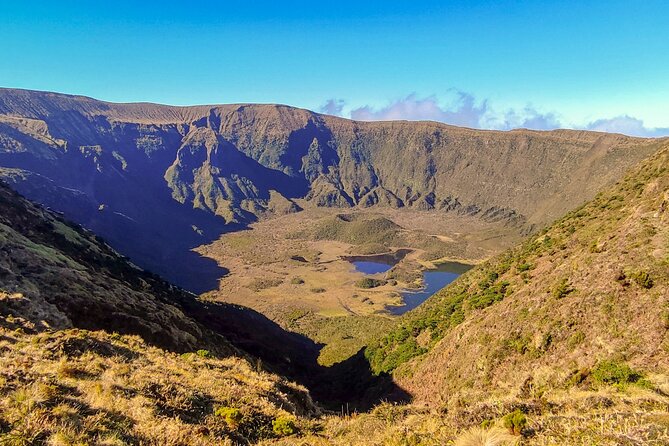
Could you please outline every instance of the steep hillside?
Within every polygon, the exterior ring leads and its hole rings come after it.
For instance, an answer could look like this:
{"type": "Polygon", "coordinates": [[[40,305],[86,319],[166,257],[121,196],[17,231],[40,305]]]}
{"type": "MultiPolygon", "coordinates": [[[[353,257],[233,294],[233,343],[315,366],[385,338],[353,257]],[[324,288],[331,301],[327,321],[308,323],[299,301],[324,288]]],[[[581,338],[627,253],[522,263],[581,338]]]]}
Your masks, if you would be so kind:
{"type": "MultiPolygon", "coordinates": [[[[180,356],[146,344],[139,337],[71,329],[28,335],[32,328],[29,322],[2,312],[0,319],[0,445],[176,445],[247,444],[263,439],[279,437],[311,426],[310,418],[319,413],[304,388],[272,374],[261,371],[244,360],[236,357],[216,358],[204,350],[180,356]]],[[[2,296],[0,304],[8,297],[2,296]]]]}
{"type": "Polygon", "coordinates": [[[173,286],[131,264],[96,236],[80,227],[70,225],[59,216],[24,199],[0,182],[0,289],[16,297],[5,301],[3,306],[15,314],[37,322],[44,329],[78,328],[111,331],[142,336],[147,341],[164,348],[181,352],[193,351],[204,348],[220,355],[238,354],[242,351],[261,357],[276,366],[286,365],[292,368],[295,363],[308,364],[317,353],[318,347],[306,339],[286,332],[256,312],[238,306],[199,302],[192,294],[173,286]]]}
{"type": "Polygon", "coordinates": [[[393,386],[387,378],[373,376],[363,355],[354,356],[334,367],[321,367],[317,361],[322,346],[301,335],[286,331],[263,315],[246,307],[199,300],[194,295],[174,286],[130,263],[89,231],[67,222],[59,215],[30,202],[0,182],[0,315],[26,320],[32,332],[75,329],[98,330],[140,336],[147,343],[172,352],[185,353],[206,350],[217,357],[234,356],[247,359],[262,368],[280,374],[307,386],[316,399],[325,406],[339,407],[342,401],[349,403],[351,407],[367,407],[393,386]]]}
{"type": "Polygon", "coordinates": [[[366,352],[376,371],[393,371],[397,382],[418,401],[433,405],[460,404],[483,397],[500,397],[519,394],[531,399],[564,388],[588,389],[599,384],[636,384],[666,392],[669,378],[669,148],[666,144],[662,150],[636,168],[620,182],[518,247],[475,268],[405,317],[397,329],[366,352]]]}
{"type": "Polygon", "coordinates": [[[96,236],[31,203],[0,182],[0,444],[98,445],[138,444],[173,445],[200,444],[239,444],[279,436],[272,423],[287,423],[293,429],[320,411],[305,388],[264,370],[271,369],[301,377],[316,372],[317,346],[280,328],[255,312],[240,307],[200,303],[191,295],[130,264],[96,236]]]}
{"type": "Polygon", "coordinates": [[[617,180],[625,169],[657,149],[657,141],[581,131],[538,132],[523,130],[508,132],[477,131],[428,122],[357,122],[277,105],[238,105],[174,107],[151,104],[114,104],[83,97],[22,90],[0,89],[0,176],[29,198],[65,213],[67,217],[95,231],[136,262],[196,292],[217,288],[216,280],[227,272],[211,260],[199,256],[190,249],[213,241],[223,232],[267,214],[299,211],[303,198],[306,205],[348,207],[402,207],[470,215],[515,226],[525,231],[550,221],[594,195],[601,187],[617,180]]]}

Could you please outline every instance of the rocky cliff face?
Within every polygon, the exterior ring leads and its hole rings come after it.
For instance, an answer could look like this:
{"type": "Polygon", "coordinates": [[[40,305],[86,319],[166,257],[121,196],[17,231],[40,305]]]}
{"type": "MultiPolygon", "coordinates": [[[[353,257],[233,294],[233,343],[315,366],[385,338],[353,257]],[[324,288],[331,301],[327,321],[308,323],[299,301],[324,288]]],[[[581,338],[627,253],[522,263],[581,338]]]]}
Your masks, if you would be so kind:
{"type": "Polygon", "coordinates": [[[538,132],[522,130],[507,132],[480,131],[427,122],[357,122],[278,105],[238,105],[174,107],[151,104],[112,104],[83,97],[3,88],[0,92],[0,176],[30,198],[58,210],[108,239],[112,245],[137,262],[198,292],[213,288],[225,270],[189,250],[266,213],[298,211],[297,198],[317,206],[354,207],[388,206],[395,208],[407,207],[444,213],[455,212],[513,224],[527,230],[550,221],[594,195],[601,187],[618,179],[624,170],[656,149],[657,141],[597,133],[570,131],[538,132]]]}

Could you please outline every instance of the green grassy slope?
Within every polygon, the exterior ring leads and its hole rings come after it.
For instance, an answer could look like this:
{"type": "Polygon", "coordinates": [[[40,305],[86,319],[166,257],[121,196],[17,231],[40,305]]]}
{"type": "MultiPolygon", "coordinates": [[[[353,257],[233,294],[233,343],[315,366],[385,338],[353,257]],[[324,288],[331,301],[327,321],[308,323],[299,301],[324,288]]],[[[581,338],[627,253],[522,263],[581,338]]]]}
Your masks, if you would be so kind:
{"type": "Polygon", "coordinates": [[[620,182],[584,206],[572,212],[523,244],[471,270],[416,310],[407,314],[394,331],[367,349],[366,354],[376,372],[393,371],[397,380],[419,399],[433,402],[448,400],[459,392],[490,390],[502,393],[517,390],[526,381],[549,388],[563,384],[582,370],[585,378],[604,359],[631,365],[646,374],[659,374],[660,383],[668,370],[669,283],[669,148],[666,147],[634,170],[620,182]]]}

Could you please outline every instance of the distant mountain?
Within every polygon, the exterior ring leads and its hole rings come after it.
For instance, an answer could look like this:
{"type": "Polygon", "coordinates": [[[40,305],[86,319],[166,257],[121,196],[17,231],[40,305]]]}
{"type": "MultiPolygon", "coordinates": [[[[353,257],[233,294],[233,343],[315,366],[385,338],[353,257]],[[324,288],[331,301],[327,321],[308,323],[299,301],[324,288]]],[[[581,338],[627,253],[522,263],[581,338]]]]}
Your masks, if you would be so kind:
{"type": "Polygon", "coordinates": [[[387,206],[460,213],[517,226],[527,232],[556,218],[590,198],[604,186],[617,181],[623,171],[657,149],[659,141],[599,133],[563,130],[548,132],[521,130],[502,132],[465,129],[432,122],[357,122],[280,105],[233,105],[178,107],[142,103],[115,104],[78,96],[0,88],[0,175],[22,194],[56,210],[106,238],[110,244],[136,262],[198,293],[216,287],[216,281],[226,270],[190,250],[263,215],[298,211],[303,198],[305,205],[347,207],[387,206]]]}
{"type": "Polygon", "coordinates": [[[642,163],[616,185],[597,195],[592,201],[568,214],[518,247],[474,268],[412,312],[407,313],[392,332],[367,350],[367,355],[376,371],[393,371],[397,382],[415,397],[418,402],[440,404],[460,398],[493,398],[517,395],[524,399],[537,398],[556,389],[585,388],[599,384],[639,384],[666,396],[665,384],[669,373],[669,181],[669,143],[662,150],[642,163]]]}

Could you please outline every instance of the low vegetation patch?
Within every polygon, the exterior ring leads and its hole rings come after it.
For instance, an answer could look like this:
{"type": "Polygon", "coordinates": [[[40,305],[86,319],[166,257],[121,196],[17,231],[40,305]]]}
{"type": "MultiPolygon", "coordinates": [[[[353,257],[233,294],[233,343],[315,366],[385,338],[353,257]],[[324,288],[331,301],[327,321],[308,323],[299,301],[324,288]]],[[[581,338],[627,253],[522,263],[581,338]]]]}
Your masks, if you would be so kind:
{"type": "Polygon", "coordinates": [[[388,284],[386,280],[377,279],[366,277],[365,278],[358,280],[355,285],[360,288],[369,289],[374,288],[388,284]]]}
{"type": "Polygon", "coordinates": [[[242,421],[243,417],[241,410],[234,408],[222,406],[216,409],[214,413],[216,416],[222,418],[230,429],[236,429],[242,421]]]}
{"type": "Polygon", "coordinates": [[[305,283],[304,279],[303,279],[300,277],[293,277],[290,282],[291,284],[296,285],[300,285],[305,283]]]}
{"type": "Polygon", "coordinates": [[[553,289],[552,293],[555,298],[560,299],[565,297],[574,291],[574,290],[570,285],[569,279],[563,278],[558,283],[553,289]]]}
{"type": "Polygon", "coordinates": [[[643,288],[648,289],[652,288],[654,284],[653,280],[649,273],[645,271],[636,271],[631,274],[631,278],[640,286],[643,288]]]}
{"type": "Polygon", "coordinates": [[[508,429],[511,434],[517,435],[521,435],[522,431],[527,425],[527,417],[520,409],[516,409],[516,410],[504,416],[503,420],[502,420],[504,427],[508,429]]]}
{"type": "Polygon", "coordinates": [[[272,278],[255,278],[247,287],[252,290],[257,292],[266,289],[278,286],[284,282],[280,279],[272,278]]]}
{"type": "Polygon", "coordinates": [[[634,370],[627,364],[611,360],[601,360],[591,371],[591,375],[594,381],[602,384],[622,386],[632,384],[642,387],[650,387],[650,382],[646,380],[640,372],[634,370]]]}
{"type": "Polygon", "coordinates": [[[275,434],[280,437],[288,436],[295,434],[297,431],[294,420],[286,417],[280,417],[272,421],[272,429],[275,434]]]}

